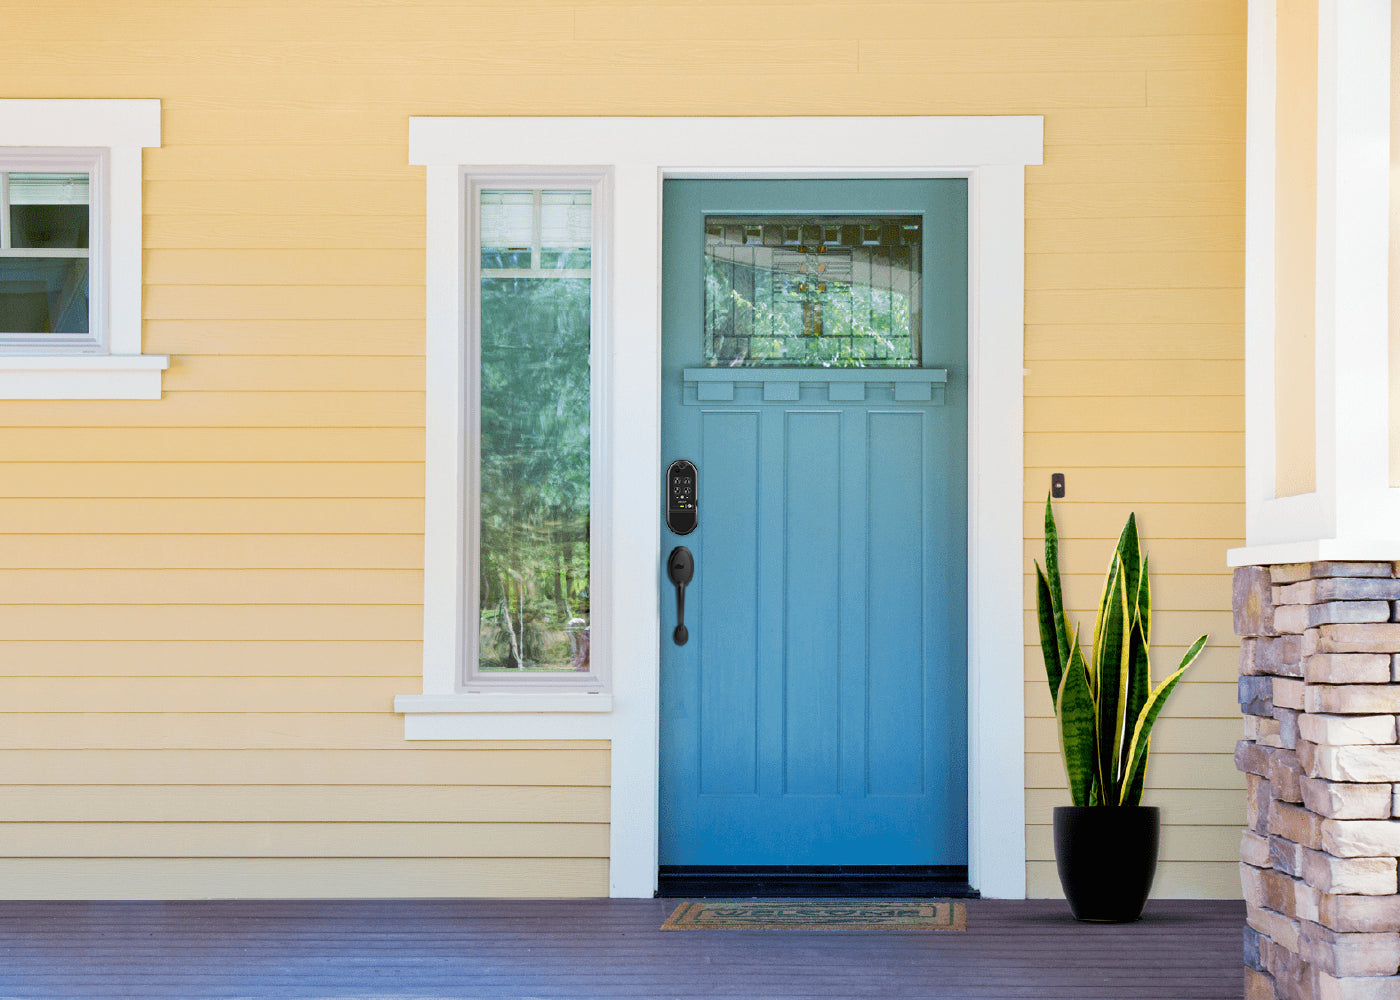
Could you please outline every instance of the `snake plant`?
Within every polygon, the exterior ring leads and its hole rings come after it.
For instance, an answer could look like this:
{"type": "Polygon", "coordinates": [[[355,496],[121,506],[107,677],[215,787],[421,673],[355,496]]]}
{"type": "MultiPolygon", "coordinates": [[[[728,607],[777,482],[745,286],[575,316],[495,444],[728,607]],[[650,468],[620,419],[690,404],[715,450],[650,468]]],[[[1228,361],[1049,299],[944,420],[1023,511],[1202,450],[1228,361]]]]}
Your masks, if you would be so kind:
{"type": "Polygon", "coordinates": [[[1088,660],[1080,646],[1078,626],[1071,632],[1065,616],[1058,562],[1058,535],[1049,496],[1045,507],[1045,568],[1037,564],[1037,608],[1042,651],[1057,722],[1072,801],[1075,806],[1137,806],[1140,801],[1150,745],[1151,730],[1169,694],[1208,641],[1204,634],[1190,646],[1175,672],[1153,689],[1148,654],[1151,630],[1151,614],[1147,556],[1141,554],[1134,514],[1129,515],[1106,574],[1088,660]]]}

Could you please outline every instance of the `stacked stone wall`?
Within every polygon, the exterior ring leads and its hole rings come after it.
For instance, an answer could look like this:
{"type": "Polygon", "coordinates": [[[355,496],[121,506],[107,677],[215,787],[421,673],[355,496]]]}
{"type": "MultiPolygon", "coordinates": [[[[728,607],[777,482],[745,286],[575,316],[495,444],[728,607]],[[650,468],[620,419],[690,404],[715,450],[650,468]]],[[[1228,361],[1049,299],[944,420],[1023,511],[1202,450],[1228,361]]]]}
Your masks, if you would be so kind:
{"type": "Polygon", "coordinates": [[[1234,584],[1235,628],[1241,639],[1239,699],[1244,715],[1244,734],[1234,757],[1247,782],[1247,826],[1241,841],[1241,880],[1248,913],[1244,937],[1246,996],[1250,1000],[1400,1000],[1400,886],[1397,882],[1400,835],[1400,749],[1396,718],[1400,710],[1400,573],[1391,562],[1315,562],[1237,569],[1234,584]]]}

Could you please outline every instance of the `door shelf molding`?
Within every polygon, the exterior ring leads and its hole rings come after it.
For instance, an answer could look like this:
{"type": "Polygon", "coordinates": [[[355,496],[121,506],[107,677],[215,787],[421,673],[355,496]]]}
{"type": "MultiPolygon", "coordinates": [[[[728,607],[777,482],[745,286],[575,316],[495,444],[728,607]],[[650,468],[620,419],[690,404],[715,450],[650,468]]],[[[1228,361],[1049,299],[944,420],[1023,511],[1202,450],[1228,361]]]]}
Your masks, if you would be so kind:
{"type": "Polygon", "coordinates": [[[761,387],[761,401],[817,401],[824,397],[827,402],[861,402],[884,395],[888,401],[943,405],[948,373],[946,368],[900,369],[862,368],[858,369],[782,368],[753,367],[749,368],[683,368],[684,400],[686,405],[730,401],[747,397],[758,398],[761,387]]]}

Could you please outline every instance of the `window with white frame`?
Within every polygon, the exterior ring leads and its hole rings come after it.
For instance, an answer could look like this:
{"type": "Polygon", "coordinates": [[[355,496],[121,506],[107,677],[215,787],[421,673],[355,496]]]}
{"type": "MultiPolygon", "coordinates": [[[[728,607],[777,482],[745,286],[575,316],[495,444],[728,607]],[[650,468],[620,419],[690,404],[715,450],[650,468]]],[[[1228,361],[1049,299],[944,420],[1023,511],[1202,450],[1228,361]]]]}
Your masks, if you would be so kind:
{"type": "Polygon", "coordinates": [[[479,175],[456,166],[429,172],[423,695],[398,695],[397,709],[419,719],[465,713],[532,712],[600,713],[609,711],[609,473],[606,394],[608,347],[604,232],[610,175],[603,171],[505,171],[479,175]]]}
{"type": "Polygon", "coordinates": [[[476,336],[477,526],[474,649],[467,650],[468,684],[550,677],[558,680],[593,679],[591,608],[591,354],[594,308],[593,191],[583,187],[473,187],[476,280],[468,290],[476,336]]]}
{"type": "Polygon", "coordinates": [[[168,357],[141,354],[142,251],[142,149],[159,145],[159,102],[151,100],[0,100],[0,193],[0,398],[73,399],[160,398],[160,372],[168,366],[168,357]]]}

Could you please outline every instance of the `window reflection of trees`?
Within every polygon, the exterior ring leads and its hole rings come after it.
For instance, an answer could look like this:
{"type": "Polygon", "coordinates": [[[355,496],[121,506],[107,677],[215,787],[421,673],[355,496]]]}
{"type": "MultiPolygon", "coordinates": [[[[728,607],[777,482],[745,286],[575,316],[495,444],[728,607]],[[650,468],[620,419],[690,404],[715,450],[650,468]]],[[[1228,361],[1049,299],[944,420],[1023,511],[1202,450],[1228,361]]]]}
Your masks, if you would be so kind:
{"type": "Polygon", "coordinates": [[[921,224],[915,218],[711,218],[706,219],[705,329],[706,362],[713,365],[767,365],[825,367],[910,367],[919,365],[921,224]]]}
{"type": "Polygon", "coordinates": [[[585,277],[484,277],[481,283],[481,423],[480,670],[588,670],[590,445],[590,280],[585,277]]]}

